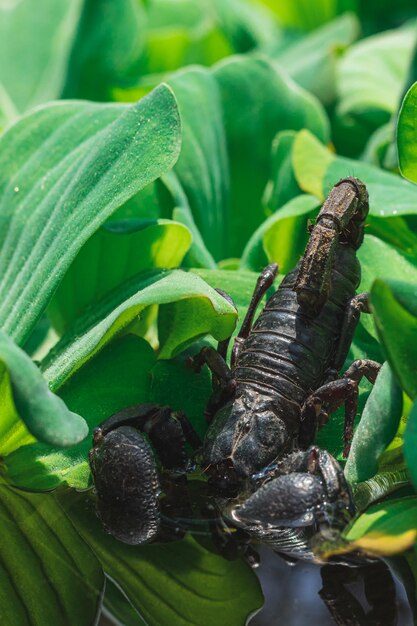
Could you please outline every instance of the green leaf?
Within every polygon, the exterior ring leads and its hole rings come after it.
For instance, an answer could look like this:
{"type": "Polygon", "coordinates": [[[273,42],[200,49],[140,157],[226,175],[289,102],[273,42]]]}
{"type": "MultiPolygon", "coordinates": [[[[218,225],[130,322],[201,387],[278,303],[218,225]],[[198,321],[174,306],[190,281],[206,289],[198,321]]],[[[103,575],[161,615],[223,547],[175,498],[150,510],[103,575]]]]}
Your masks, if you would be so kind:
{"type": "Polygon", "coordinates": [[[169,406],[174,410],[180,410],[184,412],[201,438],[203,438],[207,429],[207,421],[204,413],[212,389],[211,384],[211,376],[207,367],[203,367],[202,372],[196,373],[187,364],[187,356],[194,356],[202,346],[200,342],[171,360],[159,360],[151,370],[151,377],[150,402],[169,406]]]}
{"type": "Polygon", "coordinates": [[[229,232],[228,256],[239,256],[245,244],[255,229],[261,224],[265,217],[261,209],[261,199],[268,179],[271,166],[271,148],[273,139],[280,130],[308,128],[321,140],[327,141],[329,132],[327,119],[319,103],[309,94],[301,90],[264,59],[232,58],[216,66],[214,74],[220,88],[223,106],[231,180],[231,212],[229,232]]]}
{"type": "Polygon", "coordinates": [[[0,519],[2,530],[2,540],[0,544],[0,598],[2,622],[10,626],[44,626],[48,624],[94,624],[101,605],[101,597],[104,590],[104,577],[101,565],[91,549],[84,542],[52,495],[29,493],[13,489],[1,480],[0,519]]]}
{"type": "Polygon", "coordinates": [[[361,264],[362,272],[361,282],[359,287],[360,291],[370,291],[375,278],[388,279],[405,280],[411,283],[417,282],[417,263],[414,255],[408,255],[398,250],[392,246],[371,235],[366,235],[363,244],[358,251],[358,257],[361,264]]]}
{"type": "MultiPolygon", "coordinates": [[[[169,82],[178,98],[184,132],[181,154],[175,169],[179,182],[185,193],[198,231],[215,260],[239,256],[250,235],[262,222],[266,216],[262,206],[262,197],[270,175],[272,141],[280,130],[308,128],[322,140],[327,141],[329,133],[328,121],[320,102],[297,86],[285,75],[280,73],[265,58],[235,57],[226,59],[209,70],[194,68],[181,71],[169,78],[169,82]]],[[[184,211],[188,208],[171,178],[168,187],[184,211]]],[[[119,92],[119,97],[130,100],[138,96],[137,88],[119,92]]],[[[198,264],[208,266],[207,257],[199,246],[198,264]]],[[[195,233],[188,216],[184,222],[195,233]]]]}
{"type": "Polygon", "coordinates": [[[311,195],[301,195],[291,200],[265,221],[253,234],[243,252],[241,262],[241,268],[259,272],[270,262],[274,261],[278,263],[280,273],[285,274],[294,268],[305,248],[308,238],[307,222],[319,204],[316,197],[311,195]]]}
{"type": "Polygon", "coordinates": [[[402,392],[387,363],[385,363],[381,369],[364,409],[353,439],[350,453],[345,468],[345,475],[349,482],[354,483],[363,481],[375,475],[378,470],[378,462],[381,455],[396,434],[402,413],[402,392]]]}
{"type": "Polygon", "coordinates": [[[417,446],[417,405],[415,402],[408,417],[406,429],[404,435],[404,442],[403,451],[408,471],[415,488],[417,485],[417,460],[416,456],[417,446]]]}
{"type": "Polygon", "coordinates": [[[147,626],[147,624],[141,617],[123,593],[110,578],[107,578],[105,591],[103,613],[118,624],[123,624],[123,626],[147,626]]]}
{"type": "Polygon", "coordinates": [[[252,570],[241,561],[228,561],[222,557],[206,550],[190,536],[180,542],[173,542],[160,545],[128,546],[117,541],[103,531],[92,506],[92,500],[84,494],[66,494],[59,500],[84,540],[90,545],[101,562],[105,571],[121,588],[132,604],[149,626],[158,626],[162,624],[216,626],[221,622],[233,626],[241,626],[252,612],[262,605],[262,596],[258,580],[252,570]]]}
{"type": "Polygon", "coordinates": [[[304,191],[315,195],[322,200],[324,200],[327,192],[324,188],[324,177],[330,165],[336,158],[333,153],[320,142],[313,134],[306,130],[302,130],[296,136],[293,142],[292,157],[292,163],[294,170],[295,177],[300,188],[304,191]]]}
{"type": "Polygon", "coordinates": [[[375,554],[387,556],[401,552],[414,544],[417,536],[417,498],[413,496],[385,502],[372,506],[355,521],[344,534],[345,539],[354,542],[354,546],[375,554]]]}
{"type": "Polygon", "coordinates": [[[272,145],[271,172],[270,178],[266,186],[263,197],[263,202],[265,214],[269,214],[273,213],[279,208],[300,194],[300,188],[295,178],[292,163],[292,149],[297,133],[291,130],[279,132],[275,138],[272,145]]]}
{"type": "Polygon", "coordinates": [[[70,60],[64,94],[65,98],[79,98],[97,100],[109,100],[111,89],[120,84],[124,85],[135,77],[140,68],[146,40],[146,13],[140,0],[120,0],[116,3],[111,0],[85,0],[83,13],[70,60]]]}
{"type": "MultiPolygon", "coordinates": [[[[358,258],[361,264],[361,282],[359,286],[359,291],[364,292],[370,292],[373,282],[377,279],[384,279],[407,280],[412,283],[417,281],[417,265],[415,261],[415,255],[408,255],[387,244],[379,239],[371,235],[366,235],[363,244],[358,251],[358,258]]],[[[361,324],[371,336],[378,338],[372,316],[366,315],[361,315],[361,324]]]]}
{"type": "MultiPolygon", "coordinates": [[[[238,310],[238,318],[241,323],[252,296],[259,273],[242,270],[237,271],[229,270],[217,270],[195,269],[192,271],[199,276],[210,285],[215,288],[219,288],[228,293],[231,297],[238,310]]],[[[235,329],[235,333],[238,331],[239,323],[235,329]]]]}
{"type": "Polygon", "coordinates": [[[387,118],[397,110],[412,56],[416,39],[415,26],[408,26],[398,29],[384,32],[362,40],[351,47],[341,60],[339,71],[339,94],[338,115],[348,115],[358,117],[363,116],[365,120],[371,121],[376,111],[383,111],[387,113],[387,118]]]}
{"type": "Polygon", "coordinates": [[[337,15],[346,11],[355,10],[357,6],[356,0],[316,0],[313,4],[307,0],[293,0],[290,3],[285,0],[263,0],[261,1],[274,11],[278,17],[281,23],[287,26],[307,30],[312,30],[325,23],[330,21],[337,15]]]}
{"type": "MultiPolygon", "coordinates": [[[[149,343],[131,334],[113,341],[74,374],[59,390],[59,394],[68,407],[84,416],[87,422],[91,434],[94,428],[114,413],[127,407],[149,401],[151,378],[151,370],[155,363],[155,355],[149,343]]],[[[7,479],[16,485],[27,489],[42,490],[52,489],[63,483],[78,489],[86,489],[90,483],[90,471],[88,463],[88,452],[91,446],[91,435],[81,443],[69,449],[61,450],[39,443],[22,446],[7,456],[4,461],[4,465],[7,479]]]]}
{"type": "MultiPolygon", "coordinates": [[[[50,391],[38,368],[26,354],[4,333],[0,330],[0,360],[1,366],[0,378],[4,378],[6,369],[10,384],[12,397],[16,413],[25,423],[29,431],[38,439],[55,446],[71,446],[85,438],[88,431],[86,423],[81,416],[68,410],[64,402],[50,391]]],[[[1,427],[11,427],[7,416],[1,427]]]]}
{"type": "Polygon", "coordinates": [[[134,220],[126,220],[117,223],[113,221],[102,227],[87,241],[68,270],[49,306],[48,313],[53,322],[54,327],[60,332],[66,331],[88,307],[92,306],[112,290],[137,273],[155,268],[174,268],[180,264],[191,243],[191,235],[187,228],[177,223],[166,220],[140,222],[136,224],[134,220]]]}
{"type": "Polygon", "coordinates": [[[301,86],[318,97],[327,104],[332,102],[336,97],[336,93],[338,61],[344,48],[348,47],[358,36],[360,29],[360,23],[355,15],[346,13],[303,37],[293,43],[280,48],[276,54],[272,53],[273,57],[284,71],[288,72],[291,77],[301,86]]]}
{"type": "Polygon", "coordinates": [[[417,187],[395,175],[384,171],[370,164],[342,157],[336,156],[325,148],[309,131],[305,130],[298,134],[294,144],[293,155],[293,164],[297,181],[300,186],[305,192],[314,194],[323,199],[335,183],[346,176],[353,175],[361,179],[366,185],[369,193],[370,203],[370,216],[377,218],[385,218],[404,215],[417,214],[417,187]]]}
{"type": "Polygon", "coordinates": [[[379,279],[374,282],[371,291],[371,301],[376,327],[386,355],[392,369],[406,393],[413,399],[417,397],[417,361],[416,357],[417,335],[417,302],[415,284],[391,280],[383,280],[379,279]]]}
{"type": "MultiPolygon", "coordinates": [[[[239,271],[226,269],[217,270],[195,269],[192,271],[199,275],[209,284],[215,288],[223,289],[232,299],[238,311],[238,322],[235,327],[232,338],[236,336],[239,331],[242,322],[245,316],[255,288],[259,273],[239,269],[239,271]]],[[[200,433],[205,433],[205,425],[201,419],[195,421],[198,429],[200,425],[200,433]]],[[[267,295],[269,296],[276,289],[272,286],[267,295]]],[[[229,356],[233,345],[233,340],[229,343],[229,356]]],[[[258,315],[261,310],[262,303],[258,306],[258,315]]],[[[276,283],[279,284],[279,278],[276,283]]],[[[263,302],[266,302],[264,297],[263,302]]]]}
{"type": "Polygon", "coordinates": [[[214,7],[203,0],[178,0],[174,3],[170,0],[153,0],[148,6],[148,26],[146,54],[142,65],[142,74],[156,74],[165,73],[190,64],[211,65],[220,59],[234,53],[227,36],[220,27],[219,20],[214,7]],[[168,49],[170,54],[165,54],[168,49]]]}
{"type": "Polygon", "coordinates": [[[172,171],[163,177],[163,183],[167,192],[170,196],[169,200],[161,198],[160,202],[161,210],[172,208],[172,218],[177,221],[185,225],[190,231],[192,235],[192,242],[190,248],[183,261],[183,267],[197,267],[216,268],[216,263],[213,257],[207,248],[201,234],[196,225],[188,199],[174,171],[172,171]]]}
{"type": "Polygon", "coordinates": [[[0,10],[0,114],[11,120],[31,107],[59,97],[65,82],[66,67],[76,32],[84,0],[62,0],[58,2],[51,0],[38,0],[35,6],[32,0],[21,0],[17,2],[1,2],[0,10]]]}
{"type": "MultiPolygon", "coordinates": [[[[135,322],[135,331],[139,334],[147,331],[148,324],[143,328],[138,327],[145,309],[153,305],[168,305],[169,317],[166,321],[167,325],[162,329],[163,337],[160,348],[160,358],[169,358],[184,349],[196,339],[206,334],[211,334],[218,340],[226,339],[232,332],[235,324],[236,313],[233,307],[221,296],[194,274],[177,270],[173,271],[156,271],[135,277],[114,291],[80,319],[69,335],[63,337],[44,363],[44,375],[54,389],[59,387],[70,375],[107,344],[115,335],[128,332],[131,324],[135,322]]],[[[164,306],[159,313],[163,314],[164,306]]]]}
{"type": "Polygon", "coordinates": [[[193,68],[176,74],[168,80],[177,98],[182,121],[182,146],[181,153],[175,168],[175,172],[184,191],[192,211],[197,228],[202,235],[206,246],[216,260],[226,257],[229,192],[228,187],[229,171],[220,95],[216,81],[211,72],[202,68],[193,68]]]}
{"type": "Polygon", "coordinates": [[[257,49],[267,50],[278,41],[283,42],[286,38],[282,30],[269,11],[259,2],[255,3],[245,0],[228,0],[228,3],[223,0],[214,0],[211,4],[215,6],[217,20],[220,24],[223,31],[236,53],[245,53],[250,50],[257,49]]]}
{"type": "Polygon", "coordinates": [[[19,342],[24,342],[82,245],[110,214],[140,189],[173,166],[179,151],[179,118],[173,94],[167,87],[162,86],[132,107],[74,102],[67,102],[47,106],[23,118],[0,139],[0,246],[0,290],[3,295],[0,304],[0,321],[4,330],[19,342]]]}
{"type": "Polygon", "coordinates": [[[417,83],[414,83],[410,88],[404,98],[399,115],[397,130],[397,143],[400,169],[402,174],[411,181],[417,183],[417,151],[416,142],[417,132],[415,124],[415,118],[417,103],[417,83]]]}

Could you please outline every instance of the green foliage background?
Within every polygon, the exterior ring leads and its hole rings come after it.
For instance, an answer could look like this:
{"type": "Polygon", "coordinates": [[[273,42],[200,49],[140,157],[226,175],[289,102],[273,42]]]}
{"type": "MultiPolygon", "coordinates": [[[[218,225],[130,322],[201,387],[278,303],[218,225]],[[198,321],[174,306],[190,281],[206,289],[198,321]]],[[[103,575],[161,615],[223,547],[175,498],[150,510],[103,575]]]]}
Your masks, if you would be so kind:
{"type": "MultiPolygon", "coordinates": [[[[279,263],[281,277],[295,265],[307,242],[307,226],[336,180],[354,174],[367,184],[371,202],[364,246],[358,251],[363,273],[360,291],[370,290],[373,314],[360,322],[345,367],[355,358],[372,358],[385,363],[373,391],[366,382],[360,386],[360,421],[345,470],[360,512],[336,545],[316,545],[319,555],[359,549],[399,560],[411,606],[416,616],[417,460],[417,234],[417,10],[412,1],[313,0],[0,0],[0,451],[1,459],[0,621],[8,625],[93,624],[102,608],[126,626],[171,624],[240,625],[263,603],[257,578],[243,561],[227,562],[214,552],[210,542],[191,535],[179,543],[128,548],[104,533],[95,515],[87,457],[93,428],[112,413],[135,403],[156,402],[184,410],[202,436],[205,429],[203,410],[210,392],[210,374],[196,375],[183,364],[205,342],[221,341],[234,331],[236,310],[215,291],[218,286],[230,293],[243,316],[259,271],[271,260],[279,263]]],[[[342,461],[342,415],[334,415],[317,441],[342,461]]]]}

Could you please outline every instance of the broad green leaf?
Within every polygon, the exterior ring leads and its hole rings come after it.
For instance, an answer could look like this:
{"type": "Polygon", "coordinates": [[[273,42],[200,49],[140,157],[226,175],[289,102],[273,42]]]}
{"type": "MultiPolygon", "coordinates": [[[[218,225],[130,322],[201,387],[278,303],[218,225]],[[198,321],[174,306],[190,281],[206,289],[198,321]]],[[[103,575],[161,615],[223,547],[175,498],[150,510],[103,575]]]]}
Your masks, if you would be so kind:
{"type": "Polygon", "coordinates": [[[151,371],[155,363],[155,354],[149,344],[141,338],[132,335],[128,335],[113,341],[74,374],[57,392],[69,408],[83,415],[87,421],[90,434],[83,442],[68,449],[62,450],[38,443],[22,446],[6,457],[4,463],[7,478],[14,484],[27,489],[42,490],[52,489],[63,483],[78,489],[84,489],[90,485],[90,472],[88,462],[88,452],[91,446],[91,434],[94,428],[114,413],[127,407],[149,401],[151,378],[151,371]]]}
{"type": "Polygon", "coordinates": [[[226,36],[219,27],[219,23],[211,6],[202,0],[181,0],[174,3],[170,0],[151,0],[148,13],[149,25],[147,37],[147,49],[142,70],[144,74],[158,74],[174,70],[190,64],[210,65],[234,52],[226,36]],[[170,54],[165,54],[168,49],[170,54]]]}
{"type": "MultiPolygon", "coordinates": [[[[262,197],[271,172],[271,152],[273,139],[280,130],[308,128],[323,141],[327,141],[329,133],[328,120],[320,103],[312,96],[293,83],[286,75],[279,73],[266,58],[235,56],[224,60],[209,70],[194,68],[183,70],[173,75],[167,80],[178,98],[184,132],[181,154],[175,169],[179,181],[187,197],[197,228],[210,252],[216,260],[239,256],[250,235],[262,222],[266,216],[262,206],[262,197]]],[[[119,92],[119,97],[131,100],[139,96],[137,88],[119,92]]]]}
{"type": "Polygon", "coordinates": [[[108,100],[112,88],[120,84],[124,85],[136,77],[141,65],[146,39],[146,13],[142,5],[142,0],[120,0],[116,3],[112,0],[84,0],[84,9],[70,60],[64,94],[66,98],[79,98],[97,100],[108,100]]]}
{"type": "Polygon", "coordinates": [[[406,20],[415,18],[415,5],[413,0],[397,0],[394,6],[391,0],[380,0],[376,3],[372,2],[361,3],[360,8],[360,14],[363,20],[367,32],[373,32],[387,29],[395,26],[406,21],[406,20]]]}
{"type": "Polygon", "coordinates": [[[36,441],[35,437],[30,433],[22,419],[20,417],[14,403],[12,390],[9,373],[6,369],[0,379],[0,413],[1,417],[0,436],[0,454],[5,456],[18,447],[36,441]]]}
{"type": "Polygon", "coordinates": [[[330,21],[339,14],[350,10],[354,11],[357,6],[356,0],[316,0],[313,4],[307,0],[293,0],[289,2],[285,0],[260,0],[267,6],[276,13],[281,23],[287,26],[307,30],[312,30],[330,21]]]}
{"type": "Polygon", "coordinates": [[[415,125],[415,121],[417,106],[417,83],[414,83],[410,88],[403,101],[399,116],[397,128],[397,141],[399,161],[401,172],[405,177],[414,182],[417,182],[417,152],[416,143],[417,131],[415,125]]]}
{"type": "Polygon", "coordinates": [[[46,106],[23,118],[0,139],[0,246],[0,290],[3,295],[0,302],[0,319],[3,329],[19,342],[24,342],[82,245],[105,220],[115,210],[143,187],[172,167],[179,153],[179,117],[173,94],[166,86],[162,86],[132,107],[74,102],[66,102],[46,106]]]}
{"type": "Polygon", "coordinates": [[[222,30],[236,53],[244,53],[254,49],[268,50],[271,46],[276,45],[278,40],[282,45],[287,38],[269,10],[264,7],[258,2],[255,3],[250,0],[229,0],[225,3],[224,0],[214,0],[211,4],[215,6],[217,20],[220,24],[222,30]]]}
{"type": "Polygon", "coordinates": [[[306,130],[302,130],[296,136],[293,143],[292,154],[292,163],[296,180],[301,189],[308,193],[312,193],[322,200],[324,200],[327,189],[324,189],[324,178],[329,167],[336,157],[333,153],[320,142],[316,137],[306,130]]]}
{"type": "Polygon", "coordinates": [[[219,88],[211,72],[202,68],[194,68],[176,73],[168,81],[176,96],[182,121],[182,146],[181,153],[175,168],[176,173],[190,205],[196,225],[213,257],[217,260],[226,257],[228,231],[229,177],[229,166],[227,160],[226,144],[219,88]]]}
{"type": "Polygon", "coordinates": [[[12,430],[11,434],[15,435],[16,418],[20,417],[24,422],[29,432],[38,439],[55,446],[71,446],[85,438],[88,431],[86,423],[81,416],[68,410],[64,402],[50,391],[47,384],[38,368],[28,356],[4,333],[0,331],[0,371],[1,387],[6,397],[3,397],[0,406],[6,413],[2,422],[2,435],[6,438],[5,445],[7,445],[7,436],[3,429],[12,430]],[[11,394],[14,410],[10,406],[8,396],[8,384],[11,394]],[[7,380],[4,379],[7,371],[7,380]]]}
{"type": "Polygon", "coordinates": [[[58,503],[51,494],[36,494],[15,490],[1,480],[0,519],[2,534],[0,545],[0,599],[2,623],[12,626],[44,626],[48,624],[94,624],[101,605],[101,597],[104,590],[104,576],[100,563],[92,551],[80,537],[58,503]]]}
{"type": "Polygon", "coordinates": [[[358,36],[360,29],[360,25],[356,16],[350,13],[346,13],[285,47],[280,47],[277,53],[271,52],[274,58],[282,69],[287,72],[298,84],[320,98],[321,102],[330,103],[336,98],[336,79],[339,61],[342,51],[352,43],[358,36]]]}
{"type": "Polygon", "coordinates": [[[308,238],[308,232],[307,228],[308,220],[313,214],[319,203],[316,197],[311,195],[301,195],[291,200],[272,215],[256,230],[250,239],[242,255],[241,268],[259,272],[270,262],[274,261],[278,263],[280,273],[285,274],[294,268],[305,248],[308,238]]]}
{"type": "Polygon", "coordinates": [[[363,482],[357,483],[353,486],[353,496],[356,508],[360,512],[366,511],[370,505],[374,504],[404,488],[409,492],[410,486],[409,478],[403,462],[402,455],[398,454],[397,464],[393,466],[392,470],[384,468],[381,461],[378,473],[363,482]]]}
{"type": "Polygon", "coordinates": [[[193,272],[197,274],[212,287],[221,289],[230,295],[238,310],[239,318],[239,322],[241,322],[251,299],[259,274],[254,272],[243,270],[243,271],[194,269],[193,272]]]}
{"type": "Polygon", "coordinates": [[[404,444],[403,448],[405,460],[407,464],[408,471],[415,488],[417,485],[417,404],[414,403],[408,418],[406,429],[404,435],[404,444]]]}
{"type": "Polygon", "coordinates": [[[170,197],[168,201],[165,196],[165,201],[161,199],[160,205],[163,211],[165,207],[165,202],[172,210],[172,218],[186,226],[192,234],[192,242],[189,250],[184,259],[182,267],[197,267],[216,268],[216,263],[213,257],[207,248],[201,234],[196,225],[188,199],[174,171],[172,171],[163,177],[163,183],[170,197]]]}
{"type": "MultiPolygon", "coordinates": [[[[255,288],[256,282],[259,276],[259,273],[244,270],[230,269],[215,270],[195,269],[193,271],[203,278],[209,284],[215,288],[219,288],[226,292],[232,299],[238,312],[238,320],[232,336],[233,338],[238,332],[245,316],[255,288]]],[[[271,295],[276,290],[272,286],[267,295],[271,295]]],[[[229,345],[229,356],[233,343],[233,339],[229,345]]],[[[262,302],[258,308],[257,314],[262,310],[262,306],[262,302]]]]}
{"type": "Polygon", "coordinates": [[[201,372],[197,373],[187,365],[187,357],[195,355],[202,346],[201,342],[171,360],[158,360],[150,372],[151,378],[150,401],[158,404],[170,406],[173,410],[180,410],[184,412],[202,439],[207,429],[207,423],[204,413],[211,391],[211,376],[207,367],[203,368],[201,372]]]}
{"type": "Polygon", "coordinates": [[[409,24],[396,30],[383,32],[362,40],[350,48],[342,59],[339,68],[339,100],[334,120],[334,141],[338,151],[349,156],[358,156],[365,147],[371,134],[377,129],[385,125],[396,115],[407,80],[416,39],[415,24],[409,24]]]}
{"type": "Polygon", "coordinates": [[[44,375],[54,389],[60,386],[70,375],[107,344],[114,336],[128,332],[132,323],[138,335],[147,331],[147,326],[141,328],[137,325],[143,318],[145,309],[154,305],[169,305],[170,318],[163,330],[163,342],[160,347],[160,357],[169,358],[184,349],[196,339],[206,334],[211,334],[218,340],[224,339],[232,333],[235,323],[236,313],[232,306],[221,296],[194,274],[176,270],[172,271],[155,271],[135,277],[115,290],[78,321],[71,333],[64,337],[50,354],[44,365],[44,375]]]}
{"type": "Polygon", "coordinates": [[[292,199],[300,194],[300,189],[294,175],[294,170],[292,164],[292,149],[297,133],[296,131],[281,131],[275,138],[272,145],[271,174],[263,195],[263,203],[266,215],[273,213],[278,209],[292,199]]]}
{"type": "Polygon", "coordinates": [[[392,369],[406,393],[413,399],[417,397],[417,362],[416,357],[417,335],[417,304],[416,283],[410,283],[393,280],[385,280],[379,279],[374,282],[371,291],[371,300],[375,323],[384,351],[392,369]]]}
{"type": "MultiPolygon", "coordinates": [[[[361,264],[361,282],[358,290],[361,292],[370,292],[373,282],[377,279],[390,279],[407,280],[412,283],[417,281],[417,265],[414,255],[408,255],[398,250],[392,246],[371,235],[366,235],[364,242],[358,252],[358,258],[361,264]]],[[[366,315],[361,315],[361,323],[370,335],[377,338],[376,331],[372,316],[366,315]]]]}
{"type": "Polygon", "coordinates": [[[398,250],[392,246],[371,235],[366,235],[363,244],[358,251],[358,257],[361,264],[362,276],[359,291],[370,291],[373,283],[376,278],[387,279],[405,280],[411,283],[417,282],[417,263],[414,255],[408,255],[398,250]]]}
{"type": "Polygon", "coordinates": [[[309,128],[321,141],[327,141],[329,132],[327,119],[319,103],[309,94],[298,87],[289,79],[277,71],[265,59],[237,58],[227,59],[214,68],[214,75],[219,85],[222,99],[231,177],[231,214],[229,230],[228,256],[239,256],[245,244],[253,232],[262,222],[266,216],[261,209],[261,199],[270,174],[272,142],[279,130],[309,128]]]}
{"type": "Polygon", "coordinates": [[[339,98],[338,115],[363,116],[366,121],[371,122],[376,111],[383,111],[387,113],[387,118],[397,110],[413,52],[413,48],[416,40],[415,25],[381,33],[362,40],[350,47],[340,62],[339,73],[339,98]]]}
{"type": "Polygon", "coordinates": [[[187,228],[180,224],[166,220],[140,222],[136,224],[134,220],[126,220],[117,223],[113,221],[100,228],[85,244],[68,270],[49,306],[48,313],[53,322],[54,327],[61,333],[70,327],[88,306],[92,306],[112,290],[137,273],[156,268],[174,268],[180,264],[191,243],[191,235],[187,228]]]}
{"type": "Polygon", "coordinates": [[[354,547],[358,547],[368,552],[379,555],[388,555],[399,553],[412,546],[417,538],[417,498],[413,496],[381,503],[373,506],[360,516],[344,534],[345,539],[354,543],[354,547]]]}
{"type": "Polygon", "coordinates": [[[123,624],[123,626],[147,626],[147,623],[143,620],[139,614],[134,608],[125,595],[110,578],[107,578],[104,599],[103,614],[108,617],[117,624],[123,624]]]}
{"type": "Polygon", "coordinates": [[[241,626],[252,612],[262,605],[262,596],[258,580],[252,570],[240,560],[230,561],[205,549],[190,536],[180,542],[173,542],[160,545],[130,546],[120,543],[104,532],[92,506],[92,499],[85,494],[63,494],[59,500],[80,534],[91,547],[101,562],[106,574],[119,585],[137,611],[149,626],[159,626],[163,624],[213,626],[223,623],[233,626],[241,626]]]}
{"type": "Polygon", "coordinates": [[[394,170],[398,167],[397,163],[398,159],[396,154],[393,162],[390,162],[392,149],[395,148],[394,135],[394,125],[391,121],[386,124],[376,129],[370,136],[364,148],[364,149],[360,159],[377,166],[383,169],[394,170]]]}
{"type": "Polygon", "coordinates": [[[375,475],[378,470],[378,462],[381,455],[393,438],[397,431],[402,412],[402,392],[387,363],[385,363],[381,369],[364,409],[353,439],[350,453],[345,468],[345,475],[349,482],[354,483],[363,481],[375,475]]]}
{"type": "Polygon", "coordinates": [[[342,178],[354,175],[363,181],[367,187],[370,200],[370,216],[377,218],[386,218],[390,217],[415,214],[417,210],[417,187],[405,180],[393,174],[384,171],[370,164],[337,156],[328,151],[309,131],[305,130],[300,132],[294,142],[293,155],[293,164],[296,178],[303,191],[317,195],[322,198],[327,194],[335,183],[342,178]]]}
{"type": "Polygon", "coordinates": [[[83,0],[35,0],[9,1],[0,2],[0,111],[9,121],[34,106],[59,97],[64,85],[66,74],[66,67],[75,36],[83,6],[83,0]]]}

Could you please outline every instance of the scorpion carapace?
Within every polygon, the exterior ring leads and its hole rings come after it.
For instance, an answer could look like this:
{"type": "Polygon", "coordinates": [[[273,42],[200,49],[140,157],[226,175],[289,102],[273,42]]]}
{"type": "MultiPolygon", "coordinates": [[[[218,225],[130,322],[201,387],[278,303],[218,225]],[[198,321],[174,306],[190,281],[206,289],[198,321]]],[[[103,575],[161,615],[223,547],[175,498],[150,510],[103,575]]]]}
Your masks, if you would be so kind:
{"type": "Polygon", "coordinates": [[[233,345],[230,366],[226,362],[228,341],[220,343],[217,350],[206,346],[189,363],[197,372],[206,363],[212,371],[213,392],[205,411],[210,425],[202,444],[184,415],[156,405],[132,407],[110,418],[95,433],[90,462],[96,489],[99,514],[110,533],[129,543],[142,543],[161,538],[165,519],[175,515],[186,516],[194,508],[187,493],[187,472],[190,466],[184,451],[186,441],[195,449],[194,459],[206,475],[211,496],[209,509],[218,508],[210,528],[231,527],[238,530],[234,537],[256,538],[271,542],[279,550],[300,557],[312,558],[307,538],[318,529],[345,524],[354,512],[352,498],[341,467],[329,453],[313,445],[316,433],[336,408],[345,404],[344,455],[348,454],[357,407],[358,383],[363,375],[374,382],[380,365],[366,360],[354,361],[342,376],[338,374],[346,358],[361,311],[370,313],[367,294],[354,295],[360,280],[360,267],[355,253],[364,238],[364,224],[368,211],[368,195],[364,184],[356,178],[345,178],[332,189],[311,230],[307,248],[296,268],[288,274],[253,324],[257,307],[274,280],[278,267],[273,263],[265,268],[258,280],[249,308],[233,345]],[[158,472],[154,449],[158,454],[163,470],[158,472]]]}

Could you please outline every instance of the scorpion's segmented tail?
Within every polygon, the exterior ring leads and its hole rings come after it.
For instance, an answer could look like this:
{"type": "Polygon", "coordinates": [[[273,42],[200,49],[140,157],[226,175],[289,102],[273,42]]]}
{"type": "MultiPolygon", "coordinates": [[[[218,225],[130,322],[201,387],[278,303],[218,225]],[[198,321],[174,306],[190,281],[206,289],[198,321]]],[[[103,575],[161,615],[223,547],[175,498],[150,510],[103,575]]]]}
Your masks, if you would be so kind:
{"type": "Polygon", "coordinates": [[[294,286],[299,304],[318,315],[327,298],[330,288],[330,276],[339,242],[349,245],[356,249],[362,244],[364,233],[364,222],[369,211],[368,194],[365,185],[360,180],[353,177],[349,177],[339,181],[330,192],[317,218],[316,223],[312,230],[306,250],[300,262],[298,275],[294,286]]]}

